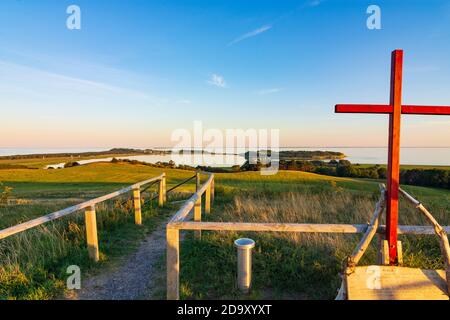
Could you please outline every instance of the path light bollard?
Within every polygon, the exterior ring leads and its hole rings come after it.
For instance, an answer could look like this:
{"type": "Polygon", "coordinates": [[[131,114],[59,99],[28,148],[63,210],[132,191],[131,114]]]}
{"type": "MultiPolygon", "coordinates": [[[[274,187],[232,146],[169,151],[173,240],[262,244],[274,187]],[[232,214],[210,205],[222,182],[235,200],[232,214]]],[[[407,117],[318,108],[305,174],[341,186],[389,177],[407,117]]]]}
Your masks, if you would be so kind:
{"type": "Polygon", "coordinates": [[[251,285],[252,263],[252,250],[255,246],[255,241],[251,239],[247,238],[242,238],[235,240],[234,244],[237,248],[237,267],[238,271],[237,282],[238,287],[242,292],[247,293],[249,292],[251,285]]]}

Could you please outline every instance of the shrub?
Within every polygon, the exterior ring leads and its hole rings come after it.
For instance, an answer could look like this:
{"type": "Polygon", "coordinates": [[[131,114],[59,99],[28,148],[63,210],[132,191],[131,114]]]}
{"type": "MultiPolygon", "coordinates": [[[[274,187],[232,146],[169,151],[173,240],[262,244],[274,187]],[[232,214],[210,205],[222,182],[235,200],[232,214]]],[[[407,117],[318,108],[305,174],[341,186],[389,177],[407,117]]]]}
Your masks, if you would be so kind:
{"type": "Polygon", "coordinates": [[[78,162],[74,161],[72,162],[68,162],[64,164],[64,168],[68,168],[77,166],[81,166],[80,165],[78,162]]]}
{"type": "Polygon", "coordinates": [[[0,198],[0,205],[7,205],[13,189],[11,187],[5,186],[1,183],[0,184],[1,189],[0,198]]]}
{"type": "Polygon", "coordinates": [[[233,172],[239,172],[241,168],[239,165],[233,165],[231,169],[232,169],[233,172]]]}

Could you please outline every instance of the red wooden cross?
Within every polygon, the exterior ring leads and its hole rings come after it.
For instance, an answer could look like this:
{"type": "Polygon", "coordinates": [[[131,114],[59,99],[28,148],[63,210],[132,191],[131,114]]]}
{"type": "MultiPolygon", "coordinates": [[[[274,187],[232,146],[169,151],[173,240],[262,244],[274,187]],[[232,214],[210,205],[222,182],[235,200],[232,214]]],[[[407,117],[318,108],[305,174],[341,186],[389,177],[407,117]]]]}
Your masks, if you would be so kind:
{"type": "Polygon", "coordinates": [[[368,113],[389,114],[389,133],[388,156],[387,198],[386,233],[386,238],[389,244],[389,256],[391,265],[397,264],[397,237],[398,215],[399,178],[400,170],[400,134],[401,114],[443,115],[450,115],[450,106],[427,106],[401,105],[402,89],[402,80],[403,50],[396,50],[392,52],[391,69],[391,80],[390,101],[389,105],[373,105],[339,104],[335,106],[335,113],[368,113]]]}

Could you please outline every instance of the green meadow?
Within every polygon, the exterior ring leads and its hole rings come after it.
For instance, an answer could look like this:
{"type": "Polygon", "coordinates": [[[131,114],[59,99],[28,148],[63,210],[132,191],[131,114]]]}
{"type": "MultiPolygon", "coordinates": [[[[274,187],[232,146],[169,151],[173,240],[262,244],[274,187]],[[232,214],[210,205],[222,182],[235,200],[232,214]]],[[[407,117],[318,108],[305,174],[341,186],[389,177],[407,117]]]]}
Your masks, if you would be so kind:
{"type": "MultiPolygon", "coordinates": [[[[333,299],[340,284],[339,274],[343,261],[356,245],[360,236],[346,235],[213,232],[203,232],[201,240],[196,239],[187,231],[181,246],[181,298],[186,299],[240,298],[333,299]],[[257,243],[254,253],[254,282],[250,296],[243,296],[235,289],[236,257],[233,241],[240,236],[252,237],[257,243]]],[[[180,200],[187,199],[195,187],[192,181],[169,195],[169,204],[161,210],[153,201],[147,201],[143,208],[143,226],[134,225],[131,194],[106,202],[97,208],[101,261],[97,265],[88,260],[85,242],[84,218],[81,212],[0,241],[0,299],[53,299],[63,297],[67,266],[75,264],[93,275],[134,250],[145,237],[179,208],[180,200]]],[[[280,171],[276,175],[263,176],[256,172],[226,173],[216,174],[216,195],[212,213],[203,217],[207,221],[345,223],[367,223],[379,194],[377,181],[334,177],[294,171],[280,171]]],[[[97,163],[88,165],[56,170],[32,169],[0,169],[0,183],[12,188],[8,203],[0,206],[0,229],[5,228],[28,220],[107,193],[166,172],[169,188],[194,175],[193,171],[157,168],[126,163],[97,163]]],[[[402,236],[405,265],[432,268],[443,268],[437,240],[432,236],[402,236]]],[[[450,190],[405,186],[406,190],[423,202],[441,224],[450,225],[450,190]]],[[[405,201],[401,201],[400,224],[422,225],[427,222],[405,201]]],[[[371,246],[361,264],[374,263],[375,247],[371,246]]],[[[149,200],[156,191],[156,187],[143,193],[144,200],[149,200]]],[[[164,283],[160,289],[160,298],[164,298],[164,283]]],[[[162,258],[160,272],[166,272],[162,258]]]]}

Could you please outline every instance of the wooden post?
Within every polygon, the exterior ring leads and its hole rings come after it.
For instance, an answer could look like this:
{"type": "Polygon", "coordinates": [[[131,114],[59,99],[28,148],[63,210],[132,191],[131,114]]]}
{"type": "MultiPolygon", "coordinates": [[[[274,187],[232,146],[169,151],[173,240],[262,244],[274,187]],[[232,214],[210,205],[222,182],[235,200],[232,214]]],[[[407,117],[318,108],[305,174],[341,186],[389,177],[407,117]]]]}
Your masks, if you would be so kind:
{"type": "Polygon", "coordinates": [[[164,172],[163,176],[162,181],[163,179],[163,191],[162,189],[163,197],[163,203],[165,204],[167,201],[167,182],[166,177],[164,172]]]}
{"type": "Polygon", "coordinates": [[[382,259],[381,264],[384,265],[388,265],[390,264],[389,253],[389,244],[387,240],[383,240],[381,249],[382,251],[381,256],[382,254],[382,259]]]}
{"type": "Polygon", "coordinates": [[[196,190],[197,192],[200,188],[201,184],[200,173],[198,172],[196,172],[196,190]]]}
{"type": "Polygon", "coordinates": [[[215,188],[215,179],[213,176],[211,183],[211,203],[214,204],[215,188]]]}
{"type": "Polygon", "coordinates": [[[163,177],[159,182],[158,202],[158,205],[161,207],[165,206],[164,205],[164,193],[165,185],[164,187],[165,182],[165,178],[163,177]]]}
{"type": "Polygon", "coordinates": [[[403,265],[403,254],[402,243],[401,241],[397,241],[397,251],[398,265],[401,266],[403,265]]]}
{"type": "Polygon", "coordinates": [[[87,208],[85,212],[85,219],[86,235],[88,251],[90,258],[97,262],[99,261],[99,251],[97,231],[96,214],[95,210],[95,206],[90,206],[92,207],[87,208]]]}
{"type": "Polygon", "coordinates": [[[385,238],[383,234],[377,234],[377,259],[376,263],[377,265],[381,265],[385,264],[383,262],[384,257],[383,253],[384,247],[384,242],[385,238]]]}
{"type": "Polygon", "coordinates": [[[209,185],[206,190],[205,193],[205,213],[208,214],[211,212],[211,185],[209,185]]]}
{"type": "MultiPolygon", "coordinates": [[[[202,202],[202,198],[200,195],[195,203],[194,208],[194,221],[197,222],[201,222],[202,208],[201,206],[202,202]]],[[[201,230],[196,230],[195,233],[196,238],[200,239],[201,237],[201,230]]]]}
{"type": "MultiPolygon", "coordinates": [[[[378,252],[379,257],[377,263],[381,265],[388,265],[390,264],[389,255],[389,246],[388,241],[383,238],[381,238],[381,242],[379,242],[379,254],[378,252]]],[[[400,267],[403,263],[403,256],[402,243],[401,241],[397,241],[397,256],[398,264],[400,267]]]]}
{"type": "Polygon", "coordinates": [[[167,243],[166,264],[167,262],[167,300],[179,300],[179,243],[179,229],[171,228],[169,224],[166,231],[167,243]]]}
{"type": "Polygon", "coordinates": [[[140,187],[136,187],[138,188],[133,189],[134,211],[135,209],[135,224],[137,225],[141,225],[142,223],[141,203],[141,196],[140,187]]]}

